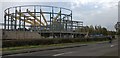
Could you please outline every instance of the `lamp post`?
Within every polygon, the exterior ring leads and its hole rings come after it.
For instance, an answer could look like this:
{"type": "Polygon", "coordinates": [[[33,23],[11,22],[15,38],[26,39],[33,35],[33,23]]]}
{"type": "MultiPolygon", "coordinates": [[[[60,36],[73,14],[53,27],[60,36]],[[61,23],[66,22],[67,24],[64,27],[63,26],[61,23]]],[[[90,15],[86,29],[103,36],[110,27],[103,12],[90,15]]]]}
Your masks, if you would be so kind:
{"type": "Polygon", "coordinates": [[[120,34],[120,22],[117,22],[117,24],[115,24],[115,28],[117,33],[117,38],[120,38],[119,36],[120,34]]]}

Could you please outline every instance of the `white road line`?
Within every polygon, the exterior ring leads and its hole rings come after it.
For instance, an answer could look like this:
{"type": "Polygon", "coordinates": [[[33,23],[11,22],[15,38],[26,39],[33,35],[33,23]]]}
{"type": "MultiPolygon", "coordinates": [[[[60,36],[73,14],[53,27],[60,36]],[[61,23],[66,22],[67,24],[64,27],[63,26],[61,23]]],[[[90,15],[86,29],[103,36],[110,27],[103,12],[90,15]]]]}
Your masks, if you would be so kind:
{"type": "Polygon", "coordinates": [[[61,55],[73,53],[74,52],[68,52],[64,53],[61,53],[53,55],[54,56],[60,56],[61,55]]]}
{"type": "Polygon", "coordinates": [[[54,51],[61,51],[59,50],[51,50],[54,51]]]}
{"type": "Polygon", "coordinates": [[[64,54],[66,53],[62,53],[53,55],[54,56],[59,56],[64,54]]]}

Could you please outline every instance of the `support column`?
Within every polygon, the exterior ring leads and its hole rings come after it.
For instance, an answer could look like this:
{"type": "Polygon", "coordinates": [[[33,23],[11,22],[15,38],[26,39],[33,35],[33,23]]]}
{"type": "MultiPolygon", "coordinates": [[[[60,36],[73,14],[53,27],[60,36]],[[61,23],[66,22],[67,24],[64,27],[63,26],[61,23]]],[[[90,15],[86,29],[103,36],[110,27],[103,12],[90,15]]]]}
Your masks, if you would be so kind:
{"type": "Polygon", "coordinates": [[[34,5],[34,26],[35,24],[34,28],[36,32],[37,31],[36,24],[36,20],[35,22],[36,18],[36,7],[34,5]]]}
{"type": "Polygon", "coordinates": [[[13,27],[12,23],[13,25],[13,18],[11,13],[11,17],[10,15],[11,19],[10,23],[11,22],[10,26],[11,28],[11,32],[13,30],[12,26],[13,27]]]}
{"type": "Polygon", "coordinates": [[[70,15],[71,17],[71,31],[73,31],[73,27],[72,16],[72,10],[70,15]]]}
{"type": "MultiPolygon", "coordinates": [[[[20,13],[19,22],[19,28],[21,28],[21,15],[20,13]]],[[[21,14],[21,7],[19,7],[19,11],[21,14]]]]}
{"type": "Polygon", "coordinates": [[[52,23],[51,18],[51,11],[50,14],[50,32],[52,28],[51,25],[51,21],[52,23]]]}
{"type": "Polygon", "coordinates": [[[61,29],[62,29],[61,26],[62,26],[61,19],[62,21],[61,16],[61,7],[60,10],[60,38],[62,38],[61,33],[62,32],[61,29]]]}
{"type": "Polygon", "coordinates": [[[24,31],[26,31],[25,24],[25,15],[24,18],[24,24],[23,25],[24,31]]]}
{"type": "MultiPolygon", "coordinates": [[[[40,8],[39,12],[40,10],[40,23],[41,21],[41,5],[40,8]]],[[[40,36],[43,36],[41,35],[41,31],[42,27],[41,29],[41,23],[40,25],[40,36]]]]}
{"type": "Polygon", "coordinates": [[[24,22],[23,26],[24,30],[24,40],[26,37],[26,33],[25,22],[25,15],[24,18],[24,22]]]}
{"type": "Polygon", "coordinates": [[[7,27],[8,25],[8,31],[9,29],[9,17],[10,13],[9,12],[9,8],[8,10],[8,22],[7,27]]]}
{"type": "Polygon", "coordinates": [[[14,28],[16,31],[17,25],[17,8],[15,8],[15,23],[14,28]]]}
{"type": "Polygon", "coordinates": [[[52,35],[54,39],[55,37],[54,38],[53,27],[54,29],[53,25],[54,27],[53,22],[54,14],[54,10],[52,6],[52,21],[51,19],[52,23],[52,35]]]}
{"type": "Polygon", "coordinates": [[[6,30],[6,16],[7,14],[5,12],[4,19],[4,30],[6,30]]]}

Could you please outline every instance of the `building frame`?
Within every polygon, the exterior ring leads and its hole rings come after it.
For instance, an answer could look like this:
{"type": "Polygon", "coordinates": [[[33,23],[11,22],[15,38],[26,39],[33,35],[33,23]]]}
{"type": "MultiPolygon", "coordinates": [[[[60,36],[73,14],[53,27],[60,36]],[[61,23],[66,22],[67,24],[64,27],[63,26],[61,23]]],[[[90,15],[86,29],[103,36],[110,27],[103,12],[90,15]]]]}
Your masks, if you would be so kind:
{"type": "MultiPolygon", "coordinates": [[[[10,7],[6,9],[5,8],[4,15],[4,28],[3,26],[4,33],[6,33],[10,31],[13,32],[21,31],[24,32],[22,31],[33,32],[38,32],[36,33],[40,34],[40,36],[48,37],[52,36],[52,38],[71,38],[82,37],[79,35],[84,35],[84,33],[77,32],[76,29],[84,27],[83,26],[83,22],[81,21],[73,21],[72,18],[72,10],[65,8],[52,6],[40,5],[23,5],[25,6],[20,6],[10,7]]],[[[4,38],[6,37],[5,35],[4,38]]]]}

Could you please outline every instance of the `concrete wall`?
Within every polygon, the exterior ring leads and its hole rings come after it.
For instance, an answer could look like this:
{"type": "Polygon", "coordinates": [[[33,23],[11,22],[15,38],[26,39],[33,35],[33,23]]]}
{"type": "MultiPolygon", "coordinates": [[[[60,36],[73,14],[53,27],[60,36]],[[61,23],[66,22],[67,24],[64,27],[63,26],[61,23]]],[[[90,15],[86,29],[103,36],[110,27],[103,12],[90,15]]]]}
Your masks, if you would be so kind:
{"type": "Polygon", "coordinates": [[[4,34],[3,38],[6,39],[40,39],[41,38],[40,34],[37,33],[39,32],[35,32],[25,31],[5,31],[4,34]]]}

